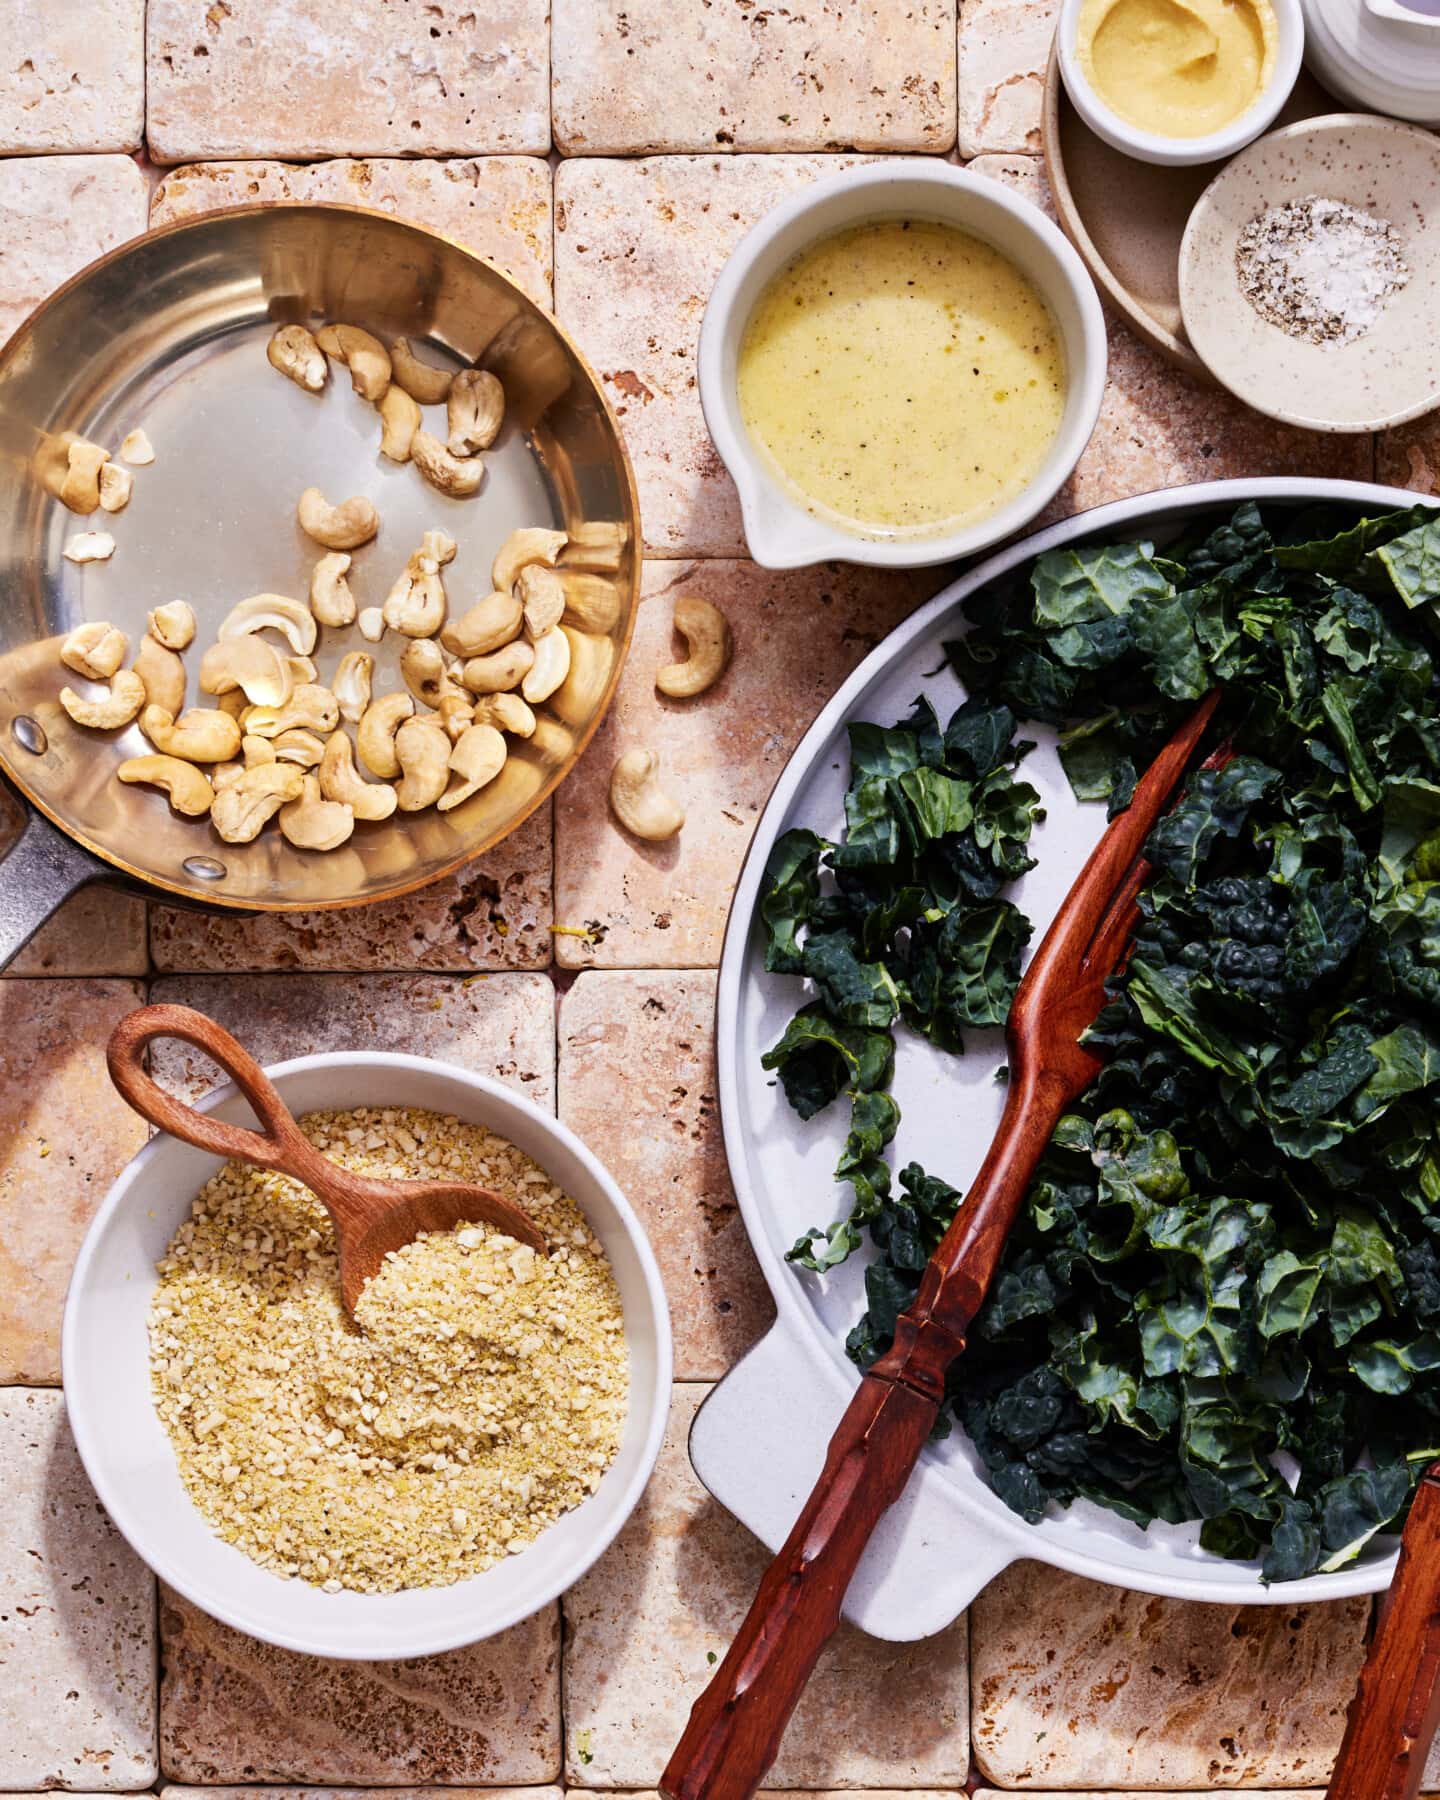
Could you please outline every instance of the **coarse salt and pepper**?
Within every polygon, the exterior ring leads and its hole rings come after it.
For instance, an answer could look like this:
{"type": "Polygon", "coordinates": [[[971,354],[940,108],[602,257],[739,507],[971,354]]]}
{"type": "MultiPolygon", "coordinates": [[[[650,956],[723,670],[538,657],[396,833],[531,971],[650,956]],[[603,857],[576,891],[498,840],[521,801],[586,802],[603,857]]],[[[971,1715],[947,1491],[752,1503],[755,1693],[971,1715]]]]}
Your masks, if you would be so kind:
{"type": "Polygon", "coordinates": [[[1248,301],[1260,315],[1292,336],[1312,343],[1353,342],[1375,326],[1387,301],[1406,286],[1411,276],[1398,233],[1388,220],[1343,201],[1313,194],[1271,207],[1251,220],[1239,237],[1235,258],[1240,285],[1248,301]]]}

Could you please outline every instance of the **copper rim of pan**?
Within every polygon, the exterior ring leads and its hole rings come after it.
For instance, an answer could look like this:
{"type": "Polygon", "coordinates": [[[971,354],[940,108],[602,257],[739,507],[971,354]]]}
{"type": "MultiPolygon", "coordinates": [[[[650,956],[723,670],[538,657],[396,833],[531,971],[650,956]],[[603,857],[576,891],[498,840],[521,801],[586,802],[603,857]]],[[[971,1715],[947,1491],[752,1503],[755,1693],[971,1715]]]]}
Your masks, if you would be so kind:
{"type": "Polygon", "coordinates": [[[251,899],[218,894],[200,897],[189,887],[134,865],[105,849],[33,790],[1,741],[0,772],[28,804],[91,855],[141,887],[172,895],[188,904],[240,912],[272,913],[340,910],[397,899],[443,879],[508,837],[551,797],[574,768],[609,711],[630,650],[639,605],[643,554],[638,492],[627,447],[615,413],[596,372],[570,333],[499,266],[449,235],[376,208],[329,202],[267,201],[241,207],[218,207],[137,235],[92,261],[55,289],[23,319],[0,349],[0,376],[27,347],[33,325],[68,294],[100,270],[121,261],[139,246],[215,223],[218,218],[235,219],[289,210],[337,212],[399,225],[442,244],[471,263],[484,267],[540,317],[573,357],[588,382],[612,434],[628,507],[633,555],[626,595],[626,624],[610,674],[588,725],[577,736],[571,753],[508,822],[418,878],[398,883],[382,892],[320,899],[251,899]]]}

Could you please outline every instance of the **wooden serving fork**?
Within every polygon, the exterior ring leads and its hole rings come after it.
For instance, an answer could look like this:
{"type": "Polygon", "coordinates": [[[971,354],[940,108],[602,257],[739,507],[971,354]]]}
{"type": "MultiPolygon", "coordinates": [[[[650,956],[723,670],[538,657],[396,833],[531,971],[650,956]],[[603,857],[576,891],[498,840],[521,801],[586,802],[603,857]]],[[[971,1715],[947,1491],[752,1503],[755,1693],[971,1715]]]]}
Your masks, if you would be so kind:
{"type": "Polygon", "coordinates": [[[948,1366],[965,1348],[965,1335],[986,1294],[1040,1158],[1063,1111],[1097,1075],[1102,1059],[1080,1040],[1105,1002],[1106,983],[1122,966],[1138,915],[1138,896],[1151,871],[1140,854],[1145,838],[1172,798],[1218,704],[1218,689],[1198,705],[1144,773],[1129,808],[1110,824],[1053,921],[1018,987],[1007,1025],[1010,1076],[1001,1122],[980,1170],[924,1273],[916,1299],[899,1319],[892,1348],[867,1371],[831,1440],[821,1474],[787,1541],[770,1564],[736,1639],[697,1703],[659,1784],[667,1800],[748,1800],[774,1760],[784,1729],[825,1644],[837,1627],[846,1590],[879,1519],[900,1495],[938,1417],[948,1366]]]}

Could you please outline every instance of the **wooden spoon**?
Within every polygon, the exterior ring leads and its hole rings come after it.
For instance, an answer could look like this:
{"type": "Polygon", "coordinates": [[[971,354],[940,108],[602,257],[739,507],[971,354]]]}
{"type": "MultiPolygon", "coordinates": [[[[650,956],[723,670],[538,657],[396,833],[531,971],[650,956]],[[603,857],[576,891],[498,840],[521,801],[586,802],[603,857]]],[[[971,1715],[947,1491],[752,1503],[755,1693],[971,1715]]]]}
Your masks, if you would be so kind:
{"type": "Polygon", "coordinates": [[[342,1302],[351,1319],[362,1290],[387,1255],[424,1232],[448,1230],[463,1222],[484,1222],[542,1254],[546,1248],[544,1235],[524,1211],[490,1188],[446,1180],[391,1181],[358,1175],[330,1160],[306,1139],[275,1087],[242,1045],[218,1023],[185,1006],[158,1003],[131,1012],[114,1028],[106,1051],[111,1080],[127,1103],[155,1127],[193,1145],[226,1158],[288,1175],[306,1186],[326,1208],[336,1232],[342,1302]],[[154,1039],[178,1037],[201,1050],[227,1073],[247,1099],[264,1129],[257,1131],[200,1112],[159,1087],[144,1066],[144,1050],[154,1039]]]}

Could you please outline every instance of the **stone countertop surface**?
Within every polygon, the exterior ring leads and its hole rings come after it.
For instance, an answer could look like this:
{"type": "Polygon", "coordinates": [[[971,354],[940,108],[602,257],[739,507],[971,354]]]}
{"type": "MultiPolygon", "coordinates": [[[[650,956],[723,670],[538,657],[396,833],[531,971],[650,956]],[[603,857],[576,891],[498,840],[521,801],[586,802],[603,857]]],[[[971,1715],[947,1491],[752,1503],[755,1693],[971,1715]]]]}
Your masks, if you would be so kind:
{"type": "MultiPolygon", "coordinates": [[[[771,784],[814,712],[854,664],[944,578],[827,567],[773,577],[746,561],[734,492],[705,434],[694,380],[697,330],[709,285],[736,240],[778,198],[853,157],[930,155],[964,160],[1046,206],[1037,127],[1053,0],[864,0],[396,0],[7,0],[0,17],[0,338],[70,273],[150,224],[259,197],[355,200],[433,225],[499,262],[577,336],[620,412],[640,486],[648,553],[636,643],[611,717],[553,807],[463,872],[398,904],[314,917],[214,919],[91,889],[46,926],[0,983],[0,1791],[187,1795],[429,1793],[559,1796],[563,1789],[648,1791],[755,1584],[761,1550],[698,1486],[683,1448],[693,1408],[772,1318],[729,1186],[717,1124],[712,1007],[725,915],[741,855],[771,784]],[[404,1665],[320,1664],[249,1641],[154,1585],[90,1494],[66,1429],[57,1336],[69,1265],[90,1214],[142,1137],[103,1079],[101,1049],[113,1020],[146,995],[199,1005],[243,1035],[263,1061],[314,1049],[396,1045],[498,1077],[576,1127],[621,1180],[653,1235],[676,1321],[672,1430],[649,1493],[615,1546],[558,1607],[474,1648],[404,1665]],[[680,592],[723,601],[738,644],[731,676],[698,704],[661,704],[650,685],[680,592]],[[615,746],[640,734],[663,754],[690,816],[665,856],[624,836],[602,804],[615,746]]],[[[879,1645],[847,1629],[829,1649],[773,1772],[777,1790],[1061,1795],[1080,1800],[1253,1787],[1291,1798],[1323,1788],[1362,1651],[1366,1603],[1230,1610],[1136,1596],[1028,1564],[992,1583],[968,1616],[923,1646],[879,1645]]],[[[1429,493],[1440,477],[1440,424],[1423,421],[1377,439],[1312,436],[1271,423],[1182,375],[1113,324],[1109,381],[1097,435],[1051,512],[1222,474],[1372,474],[1429,493]]],[[[158,1060],[163,1079],[198,1093],[210,1072],[171,1045],[158,1060]]]]}

